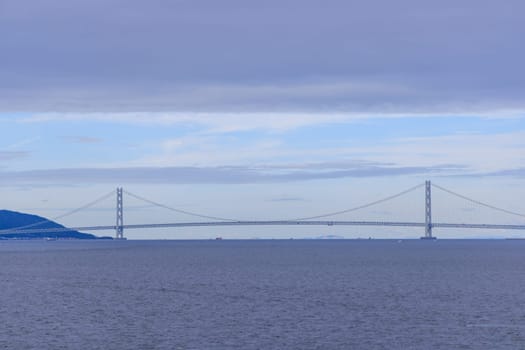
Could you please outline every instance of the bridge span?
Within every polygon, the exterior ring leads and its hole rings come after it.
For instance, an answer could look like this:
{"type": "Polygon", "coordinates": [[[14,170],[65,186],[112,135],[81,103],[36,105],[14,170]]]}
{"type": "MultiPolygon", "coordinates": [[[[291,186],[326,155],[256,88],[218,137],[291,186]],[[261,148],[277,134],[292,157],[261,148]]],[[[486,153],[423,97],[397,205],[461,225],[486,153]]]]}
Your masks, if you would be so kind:
{"type": "MultiPolygon", "coordinates": [[[[88,226],[40,229],[22,229],[12,231],[18,233],[42,233],[74,231],[103,231],[114,230],[118,232],[126,230],[160,228],[206,227],[217,226],[379,226],[402,227],[426,227],[426,223],[422,222],[404,222],[382,221],[326,221],[328,220],[304,221],[272,220],[255,220],[253,221],[231,221],[189,222],[146,224],[128,224],[120,226],[113,225],[99,226],[88,226]]],[[[525,230],[525,225],[486,224],[439,223],[433,223],[432,228],[493,229],[525,230]]]]}
{"type": "MultiPolygon", "coordinates": [[[[238,220],[204,215],[170,207],[147,199],[126,191],[119,187],[116,192],[116,225],[101,225],[54,228],[38,228],[38,225],[49,222],[48,220],[25,226],[0,231],[0,233],[45,233],[73,231],[94,231],[115,230],[115,239],[124,239],[124,230],[164,228],[201,227],[226,226],[373,226],[396,227],[419,227],[424,228],[424,235],[421,239],[436,239],[432,232],[433,228],[485,229],[516,230],[525,230],[525,214],[520,213],[501,208],[475,200],[426,181],[423,183],[396,194],[376,201],[345,210],[313,216],[286,220],[238,220]],[[467,201],[493,210],[520,217],[522,223],[514,224],[467,223],[432,222],[432,196],[431,192],[432,186],[467,201]],[[375,221],[357,220],[328,220],[324,219],[337,215],[351,212],[370,207],[404,195],[421,187],[425,188],[424,207],[424,221],[387,221],[379,220],[375,221]],[[206,221],[195,221],[162,223],[124,224],[124,193],[155,206],[174,211],[178,213],[206,219],[206,221]]],[[[89,207],[113,195],[112,192],[82,207],[57,217],[61,218],[89,207]]]]}

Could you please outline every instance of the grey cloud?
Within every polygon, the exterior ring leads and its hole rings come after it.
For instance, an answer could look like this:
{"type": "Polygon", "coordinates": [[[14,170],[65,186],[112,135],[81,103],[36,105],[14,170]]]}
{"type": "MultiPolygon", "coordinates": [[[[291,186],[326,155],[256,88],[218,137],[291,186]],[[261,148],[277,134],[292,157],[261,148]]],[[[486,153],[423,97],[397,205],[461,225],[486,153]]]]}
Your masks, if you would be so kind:
{"type": "Polygon", "coordinates": [[[514,169],[507,169],[495,172],[494,172],[483,174],[485,176],[506,176],[521,177],[525,177],[525,168],[518,168],[514,169]]]}
{"type": "Polygon", "coordinates": [[[29,157],[28,156],[30,155],[30,152],[24,151],[0,151],[0,161],[11,160],[12,160],[29,157]]]}
{"type": "Polygon", "coordinates": [[[192,167],[138,168],[116,168],[112,169],[102,168],[68,169],[37,170],[13,172],[4,171],[0,173],[0,183],[7,185],[40,185],[44,184],[57,185],[74,185],[82,183],[111,183],[115,184],[136,183],[163,184],[232,184],[285,182],[358,177],[397,176],[447,173],[450,169],[449,165],[443,168],[439,166],[425,167],[403,167],[368,165],[356,166],[346,169],[337,169],[326,171],[319,171],[315,168],[299,170],[282,169],[274,172],[262,171],[255,168],[245,167],[192,167]]]}
{"type": "Polygon", "coordinates": [[[240,0],[149,1],[127,0],[92,1],[46,0],[31,3],[15,0],[5,0],[0,3],[0,45],[4,53],[0,57],[0,110],[57,111],[245,110],[275,110],[443,112],[513,109],[524,110],[525,78],[522,67],[525,56],[525,49],[521,42],[525,34],[522,15],[525,10],[525,3],[520,0],[497,1],[481,0],[423,2],[416,0],[376,0],[366,1],[338,0],[270,0],[261,2],[240,0]]]}

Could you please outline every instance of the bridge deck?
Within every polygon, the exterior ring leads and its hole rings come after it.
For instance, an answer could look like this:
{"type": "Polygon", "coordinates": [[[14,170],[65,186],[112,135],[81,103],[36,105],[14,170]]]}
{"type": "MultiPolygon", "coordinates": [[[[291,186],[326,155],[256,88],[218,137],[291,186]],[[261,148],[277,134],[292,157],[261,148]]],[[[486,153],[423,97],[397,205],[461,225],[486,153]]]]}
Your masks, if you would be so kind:
{"type": "MultiPolygon", "coordinates": [[[[161,224],[142,224],[122,225],[123,229],[171,228],[186,227],[227,226],[380,226],[403,227],[425,227],[425,222],[402,222],[380,221],[298,221],[276,220],[269,220],[267,221],[220,221],[198,222],[165,223],[161,224]]],[[[109,225],[105,226],[88,226],[61,228],[54,228],[38,229],[36,228],[16,230],[1,230],[0,234],[19,233],[37,233],[74,231],[93,231],[114,230],[118,227],[114,225],[109,225]]],[[[525,230],[525,225],[486,224],[448,223],[433,223],[432,228],[458,228],[481,229],[502,229],[525,230]]]]}

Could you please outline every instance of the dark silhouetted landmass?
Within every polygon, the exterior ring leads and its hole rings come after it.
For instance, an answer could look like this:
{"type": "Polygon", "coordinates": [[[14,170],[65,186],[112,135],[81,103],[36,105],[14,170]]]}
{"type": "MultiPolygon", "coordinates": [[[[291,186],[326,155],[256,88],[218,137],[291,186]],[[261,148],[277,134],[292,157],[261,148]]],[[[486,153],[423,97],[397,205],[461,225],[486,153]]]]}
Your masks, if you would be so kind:
{"type": "Polygon", "coordinates": [[[0,239],[68,239],[111,239],[111,237],[98,237],[94,235],[71,230],[72,231],[59,231],[65,228],[64,226],[40,216],[6,210],[0,210],[0,239]],[[49,231],[44,233],[40,232],[22,232],[10,231],[10,229],[24,227],[28,230],[31,229],[57,229],[57,231],[49,231]]]}

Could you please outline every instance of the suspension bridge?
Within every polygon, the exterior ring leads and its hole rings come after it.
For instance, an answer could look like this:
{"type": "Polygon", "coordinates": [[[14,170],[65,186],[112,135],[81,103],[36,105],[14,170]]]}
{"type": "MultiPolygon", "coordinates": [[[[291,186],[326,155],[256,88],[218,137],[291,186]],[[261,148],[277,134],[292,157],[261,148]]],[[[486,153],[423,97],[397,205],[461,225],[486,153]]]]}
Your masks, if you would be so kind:
{"type": "Polygon", "coordinates": [[[51,220],[55,221],[87,209],[108,198],[115,195],[113,191],[94,201],[49,220],[45,220],[28,225],[0,230],[0,234],[23,233],[48,233],[72,231],[95,231],[114,230],[116,239],[125,239],[124,232],[127,230],[161,228],[199,227],[218,226],[374,226],[397,227],[420,227],[425,234],[420,239],[431,240],[436,238],[433,234],[433,228],[521,230],[525,230],[525,214],[492,205],[463,195],[427,181],[426,182],[410,188],[396,194],[344,210],[304,217],[280,220],[242,220],[206,215],[175,208],[126,191],[120,187],[116,189],[116,222],[112,225],[101,225],[54,228],[37,228],[51,220]],[[434,222],[432,214],[432,188],[447,194],[487,209],[519,218],[519,223],[511,224],[448,222],[434,222]],[[343,214],[354,212],[390,201],[415,191],[424,187],[424,215],[421,221],[369,220],[330,220],[329,218],[343,214]],[[193,221],[158,223],[124,224],[124,194],[140,201],[181,214],[197,217],[206,221],[193,221]]]}

